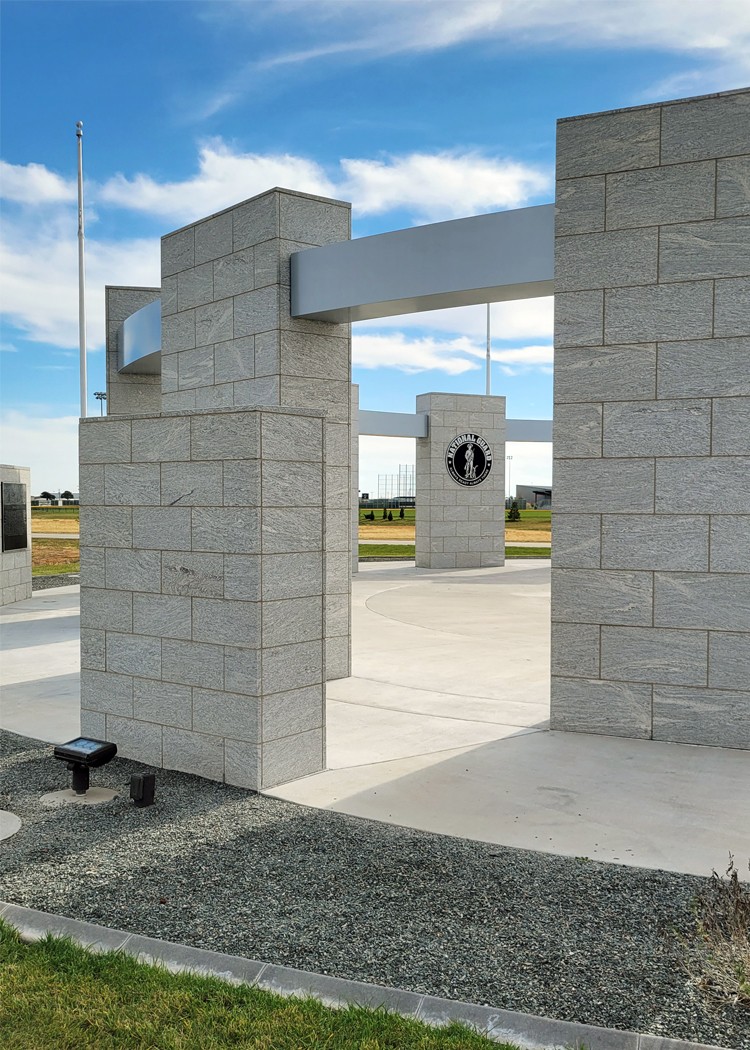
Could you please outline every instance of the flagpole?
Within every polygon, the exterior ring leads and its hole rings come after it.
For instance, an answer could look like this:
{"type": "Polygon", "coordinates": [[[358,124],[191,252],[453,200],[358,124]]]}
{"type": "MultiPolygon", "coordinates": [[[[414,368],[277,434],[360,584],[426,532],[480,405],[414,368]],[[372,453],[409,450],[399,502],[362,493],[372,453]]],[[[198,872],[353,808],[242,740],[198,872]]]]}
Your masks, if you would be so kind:
{"type": "Polygon", "coordinates": [[[87,382],[86,349],[85,283],[84,249],[83,165],[82,152],[83,123],[79,120],[76,124],[76,132],[78,147],[78,258],[79,280],[79,333],[81,417],[87,417],[87,382]]]}
{"type": "Polygon", "coordinates": [[[487,303],[486,328],[486,395],[489,396],[491,392],[491,341],[490,318],[490,303],[487,303]]]}

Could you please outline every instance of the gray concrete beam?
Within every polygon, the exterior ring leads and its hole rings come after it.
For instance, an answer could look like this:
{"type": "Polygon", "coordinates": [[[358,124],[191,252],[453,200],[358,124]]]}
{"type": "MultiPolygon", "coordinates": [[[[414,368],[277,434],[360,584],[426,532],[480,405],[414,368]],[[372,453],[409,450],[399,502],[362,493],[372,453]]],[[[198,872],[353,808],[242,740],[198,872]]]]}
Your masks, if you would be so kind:
{"type": "Polygon", "coordinates": [[[554,205],[550,204],[437,223],[305,250],[291,256],[291,316],[341,323],[451,307],[553,295],[554,262],[554,205]]]}

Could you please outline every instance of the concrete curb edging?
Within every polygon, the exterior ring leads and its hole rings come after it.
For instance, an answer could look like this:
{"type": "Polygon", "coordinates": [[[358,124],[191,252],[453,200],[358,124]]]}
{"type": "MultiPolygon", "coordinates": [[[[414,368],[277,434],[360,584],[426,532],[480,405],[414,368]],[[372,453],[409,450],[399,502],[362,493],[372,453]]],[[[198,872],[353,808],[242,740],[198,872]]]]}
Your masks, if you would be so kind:
{"type": "Polygon", "coordinates": [[[120,951],[143,962],[159,964],[172,972],[190,971],[205,976],[213,976],[235,984],[246,983],[282,995],[316,998],[326,1005],[336,1007],[355,1005],[385,1009],[438,1027],[454,1021],[464,1023],[496,1041],[512,1042],[530,1050],[562,1050],[585,1047],[589,1050],[729,1050],[697,1043],[564,1021],[467,1003],[325,975],[155,939],[0,901],[0,917],[15,928],[24,941],[36,941],[48,934],[67,937],[93,951],[120,951]]]}

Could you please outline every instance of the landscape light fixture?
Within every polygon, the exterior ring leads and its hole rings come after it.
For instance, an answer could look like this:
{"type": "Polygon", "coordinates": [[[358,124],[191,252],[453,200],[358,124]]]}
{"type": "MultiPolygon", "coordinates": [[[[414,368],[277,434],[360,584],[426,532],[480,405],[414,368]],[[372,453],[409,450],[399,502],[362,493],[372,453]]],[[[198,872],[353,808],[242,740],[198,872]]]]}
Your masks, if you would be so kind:
{"type": "Polygon", "coordinates": [[[103,415],[103,405],[107,398],[107,393],[102,391],[98,391],[94,393],[94,397],[100,402],[100,415],[103,415]]]}
{"type": "Polygon", "coordinates": [[[154,803],[155,791],[155,774],[143,773],[145,774],[135,774],[131,777],[130,784],[130,797],[134,802],[135,806],[140,808],[152,805],[154,803]]]}
{"type": "Polygon", "coordinates": [[[97,768],[106,764],[112,760],[117,753],[117,746],[113,743],[83,737],[79,737],[66,743],[54,746],[53,758],[66,762],[68,769],[72,771],[72,790],[79,796],[85,795],[89,788],[91,768],[97,768]]]}

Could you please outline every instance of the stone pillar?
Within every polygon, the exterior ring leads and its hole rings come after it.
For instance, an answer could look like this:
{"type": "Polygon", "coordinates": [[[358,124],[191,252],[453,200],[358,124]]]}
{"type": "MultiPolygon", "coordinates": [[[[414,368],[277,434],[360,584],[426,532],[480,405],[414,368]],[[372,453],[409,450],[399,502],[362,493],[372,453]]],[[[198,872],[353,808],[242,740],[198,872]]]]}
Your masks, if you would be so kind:
{"type": "Polygon", "coordinates": [[[429,413],[429,436],[416,440],[416,568],[445,569],[499,566],[504,565],[505,397],[429,393],[417,396],[416,411],[429,413]]]}
{"type": "Polygon", "coordinates": [[[0,468],[0,511],[1,515],[0,574],[0,606],[31,598],[32,592],[31,554],[30,468],[2,464],[0,468]]]}
{"type": "Polygon", "coordinates": [[[352,574],[358,574],[359,522],[359,384],[351,384],[351,478],[352,500],[351,524],[352,532],[352,574]]]}
{"type": "Polygon", "coordinates": [[[744,91],[564,120],[558,124],[557,188],[551,726],[555,729],[750,748],[750,133],[750,91],[744,91]]]}
{"type": "MultiPolygon", "coordinates": [[[[349,205],[275,189],[162,239],[162,367],[159,404],[139,414],[85,419],[81,424],[82,724],[85,732],[113,739],[125,757],[258,789],[323,769],[325,740],[324,682],[349,673],[351,557],[350,327],[291,319],[289,308],[289,257],[292,252],[349,236],[349,205]]],[[[155,389],[137,377],[132,388],[155,389]]],[[[133,295],[131,311],[148,302],[133,295]]]]}
{"type": "Polygon", "coordinates": [[[326,676],[330,679],[344,677],[350,673],[350,613],[351,579],[350,400],[351,354],[350,326],[291,318],[289,256],[304,249],[350,238],[350,205],[277,188],[162,238],[162,410],[175,411],[279,405],[325,409],[326,486],[323,506],[326,560],[326,676]]]}
{"type": "Polygon", "coordinates": [[[266,409],[83,419],[80,428],[81,550],[81,731],[116,742],[122,756],[254,789],[268,787],[324,768],[324,566],[323,527],[320,515],[309,510],[321,507],[324,479],[324,420],[322,410],[266,409]]]}
{"type": "Polygon", "coordinates": [[[147,288],[106,286],[105,291],[106,340],[106,410],[109,415],[126,415],[147,412],[158,413],[161,409],[161,386],[159,375],[141,375],[119,374],[118,369],[119,356],[118,349],[118,331],[124,320],[132,314],[160,297],[160,288],[147,288]]]}

